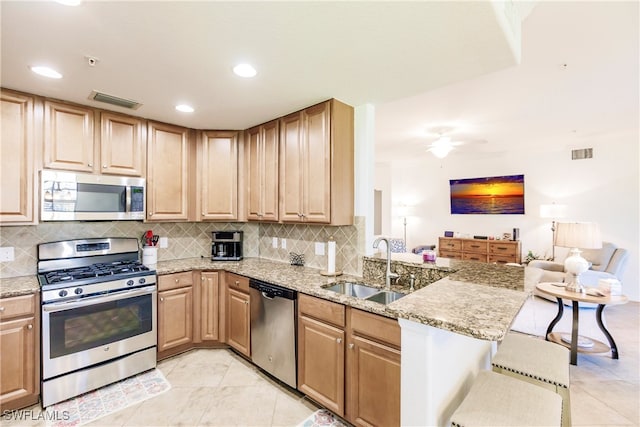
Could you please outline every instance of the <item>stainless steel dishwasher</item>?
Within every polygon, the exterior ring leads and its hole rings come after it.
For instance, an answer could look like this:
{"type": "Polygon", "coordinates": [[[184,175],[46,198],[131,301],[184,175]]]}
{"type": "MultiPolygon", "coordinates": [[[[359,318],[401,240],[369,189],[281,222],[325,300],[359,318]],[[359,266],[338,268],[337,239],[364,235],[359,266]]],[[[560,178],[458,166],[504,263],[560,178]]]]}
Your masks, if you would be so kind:
{"type": "Polygon", "coordinates": [[[289,289],[250,278],[251,324],[251,351],[253,363],[260,367],[293,388],[297,388],[297,366],[296,325],[297,292],[289,289]]]}

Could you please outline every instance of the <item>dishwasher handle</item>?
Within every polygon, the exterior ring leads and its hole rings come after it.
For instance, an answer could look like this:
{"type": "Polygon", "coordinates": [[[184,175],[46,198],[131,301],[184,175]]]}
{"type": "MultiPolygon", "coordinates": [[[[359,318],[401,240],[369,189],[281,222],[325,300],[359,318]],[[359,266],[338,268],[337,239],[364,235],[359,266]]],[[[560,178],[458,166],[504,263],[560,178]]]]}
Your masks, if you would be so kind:
{"type": "Polygon", "coordinates": [[[249,284],[250,288],[256,289],[259,292],[266,298],[273,299],[277,297],[291,300],[295,300],[297,297],[297,292],[291,289],[285,288],[280,286],[254,279],[250,279],[249,284]]]}

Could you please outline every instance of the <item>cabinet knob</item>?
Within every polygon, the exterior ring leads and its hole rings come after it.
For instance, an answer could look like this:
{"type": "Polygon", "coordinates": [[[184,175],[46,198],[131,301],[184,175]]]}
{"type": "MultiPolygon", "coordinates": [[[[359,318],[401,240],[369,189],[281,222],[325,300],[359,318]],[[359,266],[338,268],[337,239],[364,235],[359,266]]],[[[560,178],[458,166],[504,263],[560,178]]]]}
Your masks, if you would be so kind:
{"type": "Polygon", "coordinates": [[[180,279],[175,279],[175,283],[178,283],[180,279]]]}
{"type": "Polygon", "coordinates": [[[239,282],[237,279],[235,282],[236,287],[237,286],[239,286],[239,282]]]}
{"type": "Polygon", "coordinates": [[[205,216],[205,212],[201,212],[201,216],[205,216]]]}
{"type": "Polygon", "coordinates": [[[164,297],[161,297],[160,300],[161,302],[164,301],[164,297]]]}
{"type": "Polygon", "coordinates": [[[337,343],[341,343],[342,342],[342,338],[338,338],[336,339],[337,343]]]}
{"type": "Polygon", "coordinates": [[[91,163],[88,164],[89,167],[93,167],[93,164],[91,163]]]}
{"type": "Polygon", "coordinates": [[[245,301],[245,305],[248,305],[249,303],[249,301],[245,301]]]}
{"type": "Polygon", "coordinates": [[[201,281],[205,281],[205,277],[203,275],[201,278],[201,281]]]}
{"type": "Polygon", "coordinates": [[[31,330],[32,328],[33,330],[33,326],[34,325],[31,324],[27,325],[27,329],[31,330]]]}
{"type": "Polygon", "coordinates": [[[107,165],[105,164],[104,163],[103,168],[107,168],[107,165]]]}
{"type": "Polygon", "coordinates": [[[350,348],[348,349],[353,349],[354,348],[354,344],[352,343],[350,343],[348,347],[350,348]]]}
{"type": "Polygon", "coordinates": [[[5,311],[5,307],[0,307],[0,312],[4,312],[5,311]]]}

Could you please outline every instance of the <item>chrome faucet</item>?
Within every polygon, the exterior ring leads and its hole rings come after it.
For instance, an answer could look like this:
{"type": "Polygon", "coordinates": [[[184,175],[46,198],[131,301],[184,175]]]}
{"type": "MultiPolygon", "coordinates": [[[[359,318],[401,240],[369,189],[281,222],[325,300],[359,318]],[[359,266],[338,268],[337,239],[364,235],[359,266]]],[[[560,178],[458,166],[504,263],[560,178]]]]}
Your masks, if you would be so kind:
{"type": "Polygon", "coordinates": [[[387,237],[379,237],[374,241],[373,246],[374,250],[378,248],[380,242],[383,241],[386,243],[386,247],[387,257],[385,281],[386,289],[388,290],[390,289],[391,279],[396,279],[400,276],[398,274],[391,272],[391,246],[387,237]]]}

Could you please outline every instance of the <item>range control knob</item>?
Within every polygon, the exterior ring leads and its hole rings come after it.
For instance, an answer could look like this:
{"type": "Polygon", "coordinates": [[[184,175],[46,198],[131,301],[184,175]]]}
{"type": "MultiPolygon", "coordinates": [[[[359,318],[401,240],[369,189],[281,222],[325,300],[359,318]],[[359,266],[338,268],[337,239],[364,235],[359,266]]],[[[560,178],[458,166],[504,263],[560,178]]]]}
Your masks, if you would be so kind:
{"type": "Polygon", "coordinates": [[[146,282],[145,278],[140,278],[139,281],[140,284],[144,284],[146,282]]]}
{"type": "Polygon", "coordinates": [[[133,280],[129,280],[125,283],[129,286],[130,286],[134,285],[134,281],[133,280]]]}
{"type": "Polygon", "coordinates": [[[82,288],[76,288],[74,291],[75,294],[78,295],[82,294],[83,291],[82,288]]]}
{"type": "Polygon", "coordinates": [[[61,297],[65,297],[69,294],[68,293],[66,290],[63,290],[59,291],[58,295],[61,297]]]}

